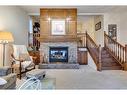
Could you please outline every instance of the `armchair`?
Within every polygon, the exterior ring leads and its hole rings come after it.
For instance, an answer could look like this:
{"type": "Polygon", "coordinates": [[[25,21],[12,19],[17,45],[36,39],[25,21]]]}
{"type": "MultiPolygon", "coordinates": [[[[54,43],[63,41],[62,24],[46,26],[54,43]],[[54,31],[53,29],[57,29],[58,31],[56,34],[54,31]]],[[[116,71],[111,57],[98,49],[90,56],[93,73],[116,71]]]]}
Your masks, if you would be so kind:
{"type": "Polygon", "coordinates": [[[14,72],[14,69],[17,74],[18,75],[19,75],[20,80],[21,78],[23,73],[27,73],[26,72],[31,70],[34,69],[35,69],[35,63],[34,65],[33,60],[31,56],[29,56],[29,54],[25,45],[13,45],[13,51],[12,55],[11,55],[13,60],[12,65],[13,70],[14,72]]]}
{"type": "Polygon", "coordinates": [[[2,85],[0,85],[0,89],[15,89],[16,87],[16,74],[15,73],[11,73],[11,68],[9,67],[0,67],[0,78],[1,78],[7,81],[7,83],[2,85]]]}

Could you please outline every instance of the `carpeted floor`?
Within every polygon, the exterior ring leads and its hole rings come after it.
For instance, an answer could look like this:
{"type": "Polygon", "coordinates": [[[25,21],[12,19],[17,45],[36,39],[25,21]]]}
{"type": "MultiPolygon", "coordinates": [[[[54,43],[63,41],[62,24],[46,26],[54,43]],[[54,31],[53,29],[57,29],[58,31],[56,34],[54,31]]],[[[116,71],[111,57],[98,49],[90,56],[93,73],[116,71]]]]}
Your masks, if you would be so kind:
{"type": "MultiPolygon", "coordinates": [[[[49,78],[54,78],[56,79],[55,88],[58,89],[127,89],[127,71],[117,70],[106,70],[99,72],[93,69],[89,66],[88,65],[86,66],[81,66],[81,68],[79,69],[44,69],[46,72],[46,77],[49,78]]],[[[22,81],[17,81],[17,85],[18,84],[22,81]]]]}

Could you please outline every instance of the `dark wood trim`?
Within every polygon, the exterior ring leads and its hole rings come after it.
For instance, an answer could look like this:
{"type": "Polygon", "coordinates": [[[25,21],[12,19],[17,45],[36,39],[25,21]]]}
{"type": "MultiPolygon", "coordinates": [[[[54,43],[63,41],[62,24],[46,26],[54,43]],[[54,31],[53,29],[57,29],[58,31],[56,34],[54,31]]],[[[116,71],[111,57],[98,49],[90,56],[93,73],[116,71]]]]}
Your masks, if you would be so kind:
{"type": "Polygon", "coordinates": [[[89,52],[89,53],[93,59],[97,67],[97,70],[100,71],[101,71],[101,67],[102,69],[101,64],[101,45],[98,46],[90,36],[86,33],[86,46],[89,52]]]}

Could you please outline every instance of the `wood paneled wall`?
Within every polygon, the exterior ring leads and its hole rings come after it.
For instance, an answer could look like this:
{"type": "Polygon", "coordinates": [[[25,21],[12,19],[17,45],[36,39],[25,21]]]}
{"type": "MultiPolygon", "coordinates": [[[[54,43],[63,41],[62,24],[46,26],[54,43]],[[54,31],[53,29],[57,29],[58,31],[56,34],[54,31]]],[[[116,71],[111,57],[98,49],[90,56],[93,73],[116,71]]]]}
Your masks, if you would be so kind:
{"type": "Polygon", "coordinates": [[[65,21],[66,25],[65,23],[66,31],[66,35],[62,36],[63,37],[67,35],[67,36],[69,35],[76,36],[77,32],[77,9],[73,8],[69,9],[63,9],[59,8],[61,9],[57,8],[56,9],[52,8],[54,9],[50,8],[44,8],[40,9],[40,30],[41,36],[49,36],[56,37],[52,35],[51,32],[51,21],[54,19],[65,19],[66,23],[65,21]],[[48,20],[49,17],[51,20],[48,20]],[[68,20],[66,19],[71,18],[68,20]]]}

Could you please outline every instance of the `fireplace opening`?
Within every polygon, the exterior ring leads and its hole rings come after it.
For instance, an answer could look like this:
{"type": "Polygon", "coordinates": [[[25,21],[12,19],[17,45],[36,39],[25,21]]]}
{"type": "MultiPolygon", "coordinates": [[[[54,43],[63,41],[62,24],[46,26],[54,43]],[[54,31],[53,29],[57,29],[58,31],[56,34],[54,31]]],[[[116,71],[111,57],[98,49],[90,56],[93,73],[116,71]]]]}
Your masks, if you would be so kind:
{"type": "Polygon", "coordinates": [[[50,47],[49,54],[49,62],[68,62],[68,47],[50,47]]]}

